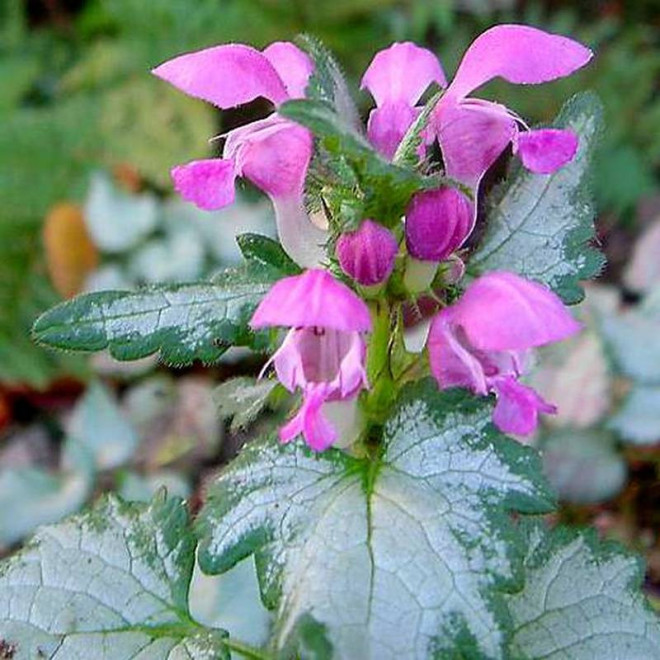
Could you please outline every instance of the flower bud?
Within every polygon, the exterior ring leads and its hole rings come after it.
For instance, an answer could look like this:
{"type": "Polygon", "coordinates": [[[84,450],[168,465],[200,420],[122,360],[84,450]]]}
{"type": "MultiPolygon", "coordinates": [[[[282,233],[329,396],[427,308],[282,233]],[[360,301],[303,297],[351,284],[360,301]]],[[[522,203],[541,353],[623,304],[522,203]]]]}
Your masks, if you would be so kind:
{"type": "Polygon", "coordinates": [[[371,219],[365,219],[357,231],[345,233],[340,236],[336,245],[336,254],[342,270],[360,284],[366,286],[376,285],[386,280],[392,272],[396,255],[398,250],[398,245],[395,237],[389,230],[371,219]]]}
{"type": "Polygon", "coordinates": [[[419,260],[439,262],[444,260],[463,243],[470,233],[473,225],[473,210],[471,202],[464,194],[454,188],[445,187],[419,193],[414,196],[409,205],[406,214],[405,232],[407,248],[410,255],[419,260]]]}

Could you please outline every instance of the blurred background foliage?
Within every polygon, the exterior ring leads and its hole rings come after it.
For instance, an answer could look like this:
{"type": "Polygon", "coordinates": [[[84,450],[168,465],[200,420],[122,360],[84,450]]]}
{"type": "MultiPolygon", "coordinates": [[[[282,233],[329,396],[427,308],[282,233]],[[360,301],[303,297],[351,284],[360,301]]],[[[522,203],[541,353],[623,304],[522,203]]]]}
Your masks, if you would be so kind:
{"type": "Polygon", "coordinates": [[[375,52],[396,40],[413,40],[437,51],[450,78],[465,48],[476,35],[496,22],[523,22],[578,38],[597,52],[593,64],[569,79],[531,89],[494,81],[481,92],[515,108],[531,125],[550,122],[566,99],[577,90],[593,88],[604,101],[607,125],[592,178],[598,206],[599,244],[608,256],[604,290],[593,289],[579,313],[588,325],[587,337],[542,360],[540,375],[549,397],[566,402],[568,413],[546,429],[539,442],[547,448],[546,469],[567,502],[563,515],[578,522],[595,522],[648,553],[653,583],[660,583],[659,513],[660,380],[630,374],[616,347],[641,341],[629,323],[655,323],[648,335],[660,341],[657,292],[660,283],[660,8],[657,0],[91,0],[0,0],[0,437],[0,509],[14,514],[0,521],[0,547],[13,545],[39,523],[50,522],[79,507],[101,489],[114,488],[128,497],[146,497],[163,482],[174,492],[195,495],[198,484],[234,450],[218,422],[211,386],[230,375],[254,374],[255,362],[233,353],[215,369],[192,368],[175,376],[148,360],[134,366],[118,365],[103,355],[90,358],[49,352],[32,343],[28,331],[39,311],[82,290],[132,287],[153,282],[201,279],[238,258],[232,236],[243,231],[273,232],[271,211],[251,188],[243,187],[238,205],[226,211],[207,215],[173,197],[168,172],[173,164],[217,153],[210,138],[242,122],[255,105],[223,113],[189,98],[150,76],[149,69],[178,53],[229,41],[246,42],[258,47],[305,32],[317,36],[338,56],[365,116],[371,100],[358,90],[360,77],[375,52]],[[636,386],[646,388],[642,398],[628,403],[636,386]]]}

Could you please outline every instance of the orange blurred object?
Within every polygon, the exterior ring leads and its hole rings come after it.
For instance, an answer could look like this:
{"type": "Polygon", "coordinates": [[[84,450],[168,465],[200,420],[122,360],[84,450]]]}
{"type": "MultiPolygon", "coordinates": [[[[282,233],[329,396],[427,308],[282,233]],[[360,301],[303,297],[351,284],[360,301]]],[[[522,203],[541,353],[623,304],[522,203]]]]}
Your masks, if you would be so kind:
{"type": "Polygon", "coordinates": [[[75,204],[64,202],[54,206],[46,216],[43,234],[48,270],[51,280],[57,291],[65,298],[69,298],[80,292],[87,276],[99,263],[99,254],[89,235],[85,225],[82,209],[75,204]]]}

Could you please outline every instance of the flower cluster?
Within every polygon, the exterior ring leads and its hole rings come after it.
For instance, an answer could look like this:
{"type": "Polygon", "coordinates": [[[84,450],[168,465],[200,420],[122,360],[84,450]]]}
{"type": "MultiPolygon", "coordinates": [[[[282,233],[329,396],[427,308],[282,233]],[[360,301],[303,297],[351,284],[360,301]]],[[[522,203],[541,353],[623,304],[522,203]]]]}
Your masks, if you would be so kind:
{"type": "Polygon", "coordinates": [[[276,42],[262,51],[234,43],[179,56],[157,67],[153,73],[187,93],[226,109],[263,97],[274,105],[274,114],[226,133],[222,158],[195,161],[173,168],[172,177],[180,195],[204,209],[218,209],[233,202],[236,176],[245,177],[271,197],[275,209],[279,236],[283,248],[305,271],[276,283],[257,308],[251,321],[252,328],[277,327],[290,328],[270,362],[284,388],[302,392],[302,406],[279,432],[284,443],[300,435],[315,451],[352,442],[360,434],[336,419],[360,420],[361,403],[378,384],[366,378],[375,310],[388,309],[389,331],[403,333],[402,310],[423,295],[436,301],[424,357],[440,388],[464,387],[479,395],[495,394],[494,423],[505,432],[526,436],[536,428],[539,413],[553,413],[556,408],[519,380],[524,374],[533,348],[569,337],[580,328],[556,295],[547,288],[511,272],[489,272],[470,282],[458,298],[447,296],[447,284],[460,285],[465,272],[462,249],[477,223],[477,197],[482,176],[509,146],[527,169],[541,175],[551,173],[572,160],[578,148],[577,136],[568,130],[546,129],[532,130],[511,110],[498,103],[471,97],[474,91],[497,76],[515,84],[539,84],[569,75],[590,61],[591,51],[573,40],[522,25],[500,25],[485,31],[468,49],[450,83],[434,53],[410,43],[396,43],[375,55],[360,84],[376,101],[366,126],[366,137],[382,160],[396,163],[399,147],[422,113],[421,99],[432,85],[443,90],[430,112],[417,147],[417,171],[433,172],[432,147],[438,145],[445,177],[439,185],[412,193],[402,218],[364,217],[349,231],[339,217],[314,222],[305,210],[306,183],[316,144],[309,130],[277,113],[288,100],[304,98],[315,66],[310,57],[292,43],[276,42]],[[412,284],[418,272],[428,273],[425,281],[412,284]]]}

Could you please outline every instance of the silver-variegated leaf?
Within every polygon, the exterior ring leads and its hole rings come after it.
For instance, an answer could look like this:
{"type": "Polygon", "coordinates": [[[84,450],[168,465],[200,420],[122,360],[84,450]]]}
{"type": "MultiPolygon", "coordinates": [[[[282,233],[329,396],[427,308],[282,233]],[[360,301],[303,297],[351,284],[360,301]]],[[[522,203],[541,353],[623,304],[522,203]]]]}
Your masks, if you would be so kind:
{"type": "Polygon", "coordinates": [[[603,127],[602,105],[594,93],[581,93],[568,101],[556,121],[555,127],[572,129],[579,137],[579,149],[573,161],[552,174],[546,175],[535,174],[519,167],[516,173],[494,199],[487,214],[487,229],[483,240],[471,260],[471,265],[477,273],[493,270],[508,270],[546,284],[570,304],[579,302],[584,294],[578,283],[598,273],[603,263],[602,255],[588,244],[594,238],[593,221],[595,213],[588,182],[590,162],[603,127]]]}
{"type": "Polygon", "coordinates": [[[155,286],[133,291],[103,291],[86,294],[60,304],[44,313],[34,324],[33,333],[37,341],[55,348],[84,351],[97,351],[108,347],[112,356],[120,360],[134,360],[156,353],[164,362],[178,366],[198,360],[205,362],[214,362],[232,345],[252,344],[256,338],[248,329],[248,321],[256,306],[280,274],[265,268],[225,270],[213,282],[155,286]]]}
{"type": "Polygon", "coordinates": [[[538,476],[540,471],[534,451],[498,433],[490,423],[491,405],[458,391],[440,393],[430,381],[409,389],[384,430],[384,455],[360,460],[334,450],[314,455],[299,442],[281,447],[274,438],[251,446],[210,486],[209,499],[201,515],[200,563],[205,572],[221,573],[249,554],[255,552],[264,601],[276,610],[275,646],[279,651],[314,640],[317,654],[332,648],[332,658],[371,659],[447,657],[452,654],[483,658],[504,658],[505,633],[499,591],[517,584],[519,551],[507,511],[535,512],[548,510],[551,500],[538,476]]]}
{"type": "Polygon", "coordinates": [[[583,534],[563,528],[549,533],[541,523],[527,525],[527,556],[525,560],[525,588],[507,599],[514,629],[510,654],[506,657],[552,660],[645,660],[660,657],[660,621],[647,605],[640,589],[641,573],[639,561],[625,554],[613,544],[598,543],[593,533],[583,534]]]}
{"type": "Polygon", "coordinates": [[[110,496],[93,510],[40,530],[26,548],[0,565],[0,638],[13,653],[13,660],[44,658],[55,660],[212,660],[229,657],[224,641],[226,634],[220,630],[208,630],[193,622],[188,611],[188,590],[193,568],[195,540],[188,525],[188,518],[182,501],[159,496],[149,506],[124,504],[110,496]]]}

